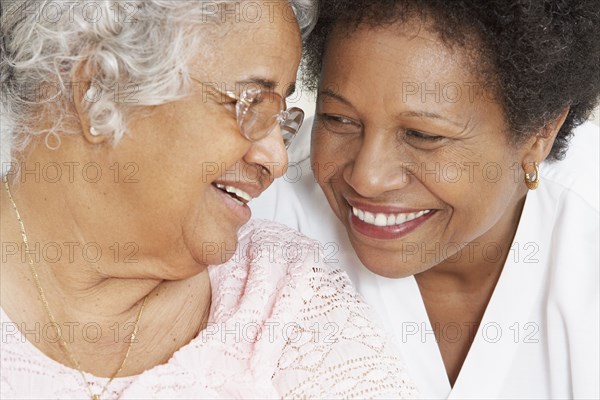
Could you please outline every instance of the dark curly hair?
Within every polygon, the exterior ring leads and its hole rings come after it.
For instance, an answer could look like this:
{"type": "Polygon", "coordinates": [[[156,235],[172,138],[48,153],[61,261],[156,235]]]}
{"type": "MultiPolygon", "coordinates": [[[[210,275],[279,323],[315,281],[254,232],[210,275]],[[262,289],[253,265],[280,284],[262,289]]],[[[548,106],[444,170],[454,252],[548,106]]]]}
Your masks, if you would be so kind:
{"type": "MultiPolygon", "coordinates": [[[[480,65],[488,65],[490,69],[486,74],[494,78],[498,98],[504,110],[515,143],[544,127],[548,122],[560,115],[568,105],[570,109],[548,158],[558,161],[564,157],[574,128],[588,119],[600,97],[600,9],[597,0],[467,0],[460,1],[436,0],[412,0],[404,1],[382,0],[322,0],[319,21],[306,43],[303,67],[304,84],[313,91],[318,84],[327,37],[335,26],[341,26],[350,32],[360,26],[376,27],[399,23],[415,17],[432,22],[428,24],[448,46],[456,45],[477,49],[480,65]]],[[[477,66],[474,71],[480,73],[477,66]]]]}

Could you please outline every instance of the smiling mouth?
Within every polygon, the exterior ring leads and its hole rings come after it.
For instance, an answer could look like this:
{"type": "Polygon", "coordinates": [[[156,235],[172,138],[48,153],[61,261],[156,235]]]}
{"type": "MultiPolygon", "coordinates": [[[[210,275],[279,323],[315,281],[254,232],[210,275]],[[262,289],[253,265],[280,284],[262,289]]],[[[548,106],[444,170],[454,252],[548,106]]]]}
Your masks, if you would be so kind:
{"type": "Polygon", "coordinates": [[[384,213],[374,213],[351,206],[353,215],[363,222],[367,224],[379,227],[393,226],[400,225],[418,218],[429,213],[433,210],[429,209],[421,210],[417,212],[405,213],[396,213],[392,214],[384,213]]]}
{"type": "Polygon", "coordinates": [[[212,183],[215,187],[231,197],[235,201],[241,205],[245,205],[246,204],[254,198],[244,191],[238,188],[231,186],[221,184],[217,183],[212,183]]]}

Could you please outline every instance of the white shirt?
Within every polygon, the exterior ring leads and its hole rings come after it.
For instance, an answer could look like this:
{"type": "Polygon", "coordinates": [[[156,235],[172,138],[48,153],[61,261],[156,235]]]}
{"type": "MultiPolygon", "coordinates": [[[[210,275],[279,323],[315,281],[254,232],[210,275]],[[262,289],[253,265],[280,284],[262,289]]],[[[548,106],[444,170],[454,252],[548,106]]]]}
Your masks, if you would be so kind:
{"type": "MultiPolygon", "coordinates": [[[[252,204],[254,218],[272,219],[295,228],[322,242],[326,262],[344,267],[364,297],[374,306],[384,324],[394,336],[402,352],[410,374],[424,398],[600,398],[599,265],[599,134],[597,126],[587,123],[577,129],[565,159],[557,163],[542,163],[540,188],[528,193],[512,248],[455,385],[451,387],[415,278],[390,279],[378,276],[367,270],[355,255],[342,224],[338,221],[312,175],[307,158],[293,168],[252,204]]],[[[469,327],[455,325],[443,327],[449,337],[468,333],[469,327]]]]}

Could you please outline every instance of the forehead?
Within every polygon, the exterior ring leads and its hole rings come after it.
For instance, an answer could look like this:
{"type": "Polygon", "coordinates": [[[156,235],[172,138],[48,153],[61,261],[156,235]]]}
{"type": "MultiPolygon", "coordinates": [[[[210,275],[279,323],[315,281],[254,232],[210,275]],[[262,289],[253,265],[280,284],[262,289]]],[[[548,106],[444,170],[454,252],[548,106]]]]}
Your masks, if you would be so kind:
{"type": "Polygon", "coordinates": [[[249,76],[258,77],[278,83],[278,87],[283,87],[294,81],[301,53],[301,35],[293,12],[286,1],[278,2],[241,2],[241,5],[251,4],[254,11],[253,17],[249,18],[243,7],[239,9],[240,17],[225,18],[225,22],[219,24],[211,28],[208,46],[201,53],[197,58],[194,67],[198,71],[200,71],[208,77],[226,82],[232,79],[237,80],[245,79],[249,76]]]}
{"type": "Polygon", "coordinates": [[[396,111],[399,104],[408,108],[426,107],[463,113],[467,111],[464,106],[468,106],[471,112],[474,107],[479,108],[482,99],[495,102],[495,84],[485,79],[484,68],[479,66],[477,54],[472,49],[457,45],[451,46],[442,41],[436,33],[419,21],[410,20],[405,23],[376,27],[360,26],[355,30],[348,30],[338,26],[332,32],[327,41],[323,61],[321,88],[334,91],[338,90],[360,104],[377,105],[381,110],[396,111]]]}
{"type": "Polygon", "coordinates": [[[349,30],[337,26],[328,39],[324,56],[324,66],[328,68],[334,67],[338,73],[342,70],[357,72],[369,71],[384,79],[388,76],[391,84],[399,74],[404,79],[412,79],[424,82],[434,80],[459,81],[474,81],[479,79],[473,66],[476,59],[472,50],[457,45],[451,46],[445,43],[425,24],[415,20],[410,20],[401,24],[394,24],[377,27],[360,26],[355,30],[349,30]],[[350,59],[355,60],[351,63],[345,62],[350,59]]]}

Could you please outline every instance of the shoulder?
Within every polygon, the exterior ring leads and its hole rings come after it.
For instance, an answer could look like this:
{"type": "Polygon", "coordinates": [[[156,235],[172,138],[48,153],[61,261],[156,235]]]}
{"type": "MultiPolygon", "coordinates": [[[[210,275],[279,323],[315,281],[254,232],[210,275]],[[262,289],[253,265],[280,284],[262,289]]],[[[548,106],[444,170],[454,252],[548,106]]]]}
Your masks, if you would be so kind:
{"type": "Polygon", "coordinates": [[[575,130],[564,160],[543,163],[540,169],[540,188],[528,193],[525,207],[522,215],[523,227],[529,234],[529,238],[535,238],[536,245],[548,258],[548,262],[551,266],[553,291],[560,297],[568,296],[572,293],[591,293],[598,294],[598,242],[600,238],[599,208],[600,178],[600,128],[591,122],[586,122],[575,130]]]}
{"type": "Polygon", "coordinates": [[[293,229],[281,224],[264,220],[252,220],[240,230],[238,246],[234,255],[225,269],[232,268],[246,270],[253,276],[267,276],[272,283],[280,287],[286,286],[301,287],[312,293],[316,293],[327,287],[333,290],[342,292],[349,289],[355,296],[356,293],[344,271],[339,268],[335,268],[327,264],[327,257],[324,253],[324,247],[319,241],[312,239],[293,229]]]}
{"type": "Polygon", "coordinates": [[[597,242],[600,230],[599,218],[600,214],[599,196],[600,190],[600,128],[589,122],[577,128],[570,144],[568,151],[564,160],[544,164],[540,171],[541,177],[540,188],[528,194],[528,201],[531,194],[532,200],[528,210],[537,209],[538,218],[544,220],[543,224],[549,224],[555,256],[559,253],[569,253],[573,258],[573,252],[587,254],[590,261],[597,258],[597,242]]]}
{"type": "Polygon", "coordinates": [[[299,232],[285,225],[271,221],[259,219],[253,219],[240,229],[238,236],[240,243],[251,242],[260,243],[258,242],[272,241],[274,240],[291,242],[292,241],[296,243],[300,246],[312,246],[316,241],[307,237],[299,232]]]}
{"type": "MultiPolygon", "coordinates": [[[[238,244],[235,250],[231,250],[230,258],[225,264],[209,266],[209,273],[213,295],[212,310],[216,319],[221,322],[233,315],[240,316],[251,316],[252,320],[238,322],[263,322],[268,318],[281,310],[281,319],[288,311],[292,313],[284,318],[295,318],[308,295],[308,299],[318,287],[313,284],[323,274],[337,275],[323,261],[319,243],[284,225],[262,220],[252,220],[238,232],[238,244]]],[[[344,279],[336,281],[335,288],[343,289],[345,282],[344,279]]]]}
{"type": "Polygon", "coordinates": [[[399,355],[386,334],[374,321],[373,312],[356,290],[344,270],[326,263],[319,243],[294,231],[276,224],[266,225],[259,221],[261,236],[283,241],[281,248],[293,249],[290,253],[286,251],[282,254],[275,250],[271,260],[283,259],[291,263],[286,265],[287,273],[269,321],[278,327],[284,346],[275,363],[276,367],[273,378],[277,391],[285,398],[330,398],[379,397],[412,398],[417,396],[417,390],[408,376],[399,355]]]}
{"type": "Polygon", "coordinates": [[[328,248],[320,242],[284,225],[270,221],[260,220],[253,220],[240,231],[238,248],[234,257],[236,267],[246,268],[255,274],[260,270],[266,270],[271,279],[278,280],[284,280],[283,284],[296,288],[303,288],[304,305],[309,300],[315,301],[321,298],[328,298],[329,302],[340,299],[356,301],[360,298],[345,271],[341,268],[328,264],[328,256],[323,252],[328,248]]]}
{"type": "MultiPolygon", "coordinates": [[[[277,392],[284,398],[413,397],[418,393],[406,373],[403,363],[385,334],[373,321],[370,308],[356,291],[345,272],[326,263],[318,242],[282,225],[260,220],[251,222],[240,231],[240,256],[221,266],[214,266],[213,272],[223,271],[224,280],[213,288],[213,320],[218,323],[229,322],[252,323],[262,327],[262,335],[249,341],[253,345],[247,349],[255,370],[260,370],[260,375],[270,376],[277,392]]],[[[238,344],[236,349],[239,357],[244,347],[238,344]]]]}
{"type": "Polygon", "coordinates": [[[310,238],[296,230],[276,222],[261,220],[252,220],[240,230],[238,247],[236,251],[237,258],[246,261],[246,267],[254,269],[268,268],[270,271],[274,265],[284,274],[299,269],[310,269],[311,261],[318,262],[322,259],[321,254],[322,246],[318,241],[310,238]]]}
{"type": "Polygon", "coordinates": [[[575,133],[571,140],[565,159],[560,161],[546,162],[541,166],[541,180],[549,182],[556,187],[562,189],[563,195],[577,197],[597,212],[599,211],[600,193],[600,127],[590,122],[586,122],[575,129],[575,133]]]}
{"type": "MultiPolygon", "coordinates": [[[[526,207],[523,218],[530,214],[535,216],[530,225],[531,238],[537,238],[534,243],[541,253],[545,254],[549,267],[549,287],[548,302],[564,319],[569,320],[568,326],[577,326],[581,320],[598,320],[598,299],[600,295],[600,275],[598,245],[600,240],[599,205],[600,177],[600,128],[589,122],[577,127],[564,160],[547,164],[540,172],[541,176],[540,188],[528,194],[527,202],[531,201],[526,207]]],[[[586,330],[586,335],[594,331],[597,339],[597,330],[586,330]]]]}

